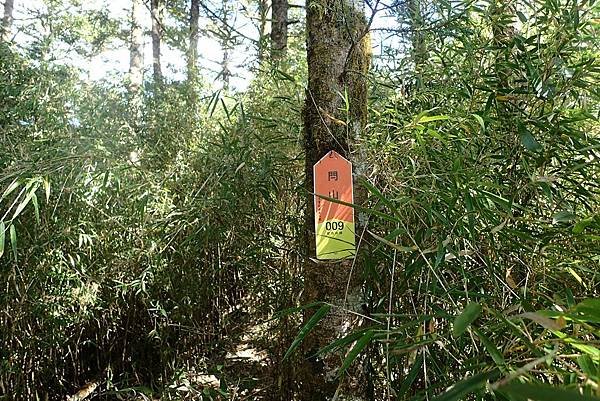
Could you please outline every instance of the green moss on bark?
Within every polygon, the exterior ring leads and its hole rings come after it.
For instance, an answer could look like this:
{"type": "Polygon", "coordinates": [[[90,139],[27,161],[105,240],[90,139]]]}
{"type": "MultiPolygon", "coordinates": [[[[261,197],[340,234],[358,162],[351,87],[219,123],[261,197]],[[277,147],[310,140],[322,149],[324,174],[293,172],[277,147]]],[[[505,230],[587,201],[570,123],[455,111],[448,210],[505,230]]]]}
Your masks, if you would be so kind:
{"type": "MultiPolygon", "coordinates": [[[[307,52],[309,76],[304,113],[306,165],[306,189],[310,194],[313,190],[312,166],[330,150],[335,150],[350,159],[352,143],[365,127],[367,119],[367,82],[366,77],[371,61],[371,46],[366,27],[366,22],[363,10],[355,8],[355,3],[351,0],[307,0],[307,52]]],[[[312,196],[307,199],[306,241],[308,245],[305,269],[305,302],[326,301],[335,304],[343,303],[352,267],[352,260],[329,263],[316,263],[310,259],[315,257],[314,216],[312,196]]],[[[305,400],[329,400],[339,388],[344,392],[360,392],[348,379],[340,383],[335,374],[334,368],[339,367],[340,355],[331,354],[322,358],[309,358],[302,377],[301,398],[305,400]]],[[[351,314],[338,309],[336,313],[332,313],[305,339],[304,352],[307,357],[337,338],[343,325],[350,322],[351,314]]],[[[360,271],[355,267],[349,285],[349,304],[357,304],[360,297],[360,271]]]]}

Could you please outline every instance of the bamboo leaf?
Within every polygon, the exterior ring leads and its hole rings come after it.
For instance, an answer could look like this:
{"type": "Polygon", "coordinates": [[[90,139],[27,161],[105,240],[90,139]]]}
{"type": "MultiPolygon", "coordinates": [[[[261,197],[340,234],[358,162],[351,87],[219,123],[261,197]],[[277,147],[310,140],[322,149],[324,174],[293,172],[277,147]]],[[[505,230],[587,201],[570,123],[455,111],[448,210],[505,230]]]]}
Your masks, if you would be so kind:
{"type": "Polygon", "coordinates": [[[551,330],[559,330],[563,327],[556,321],[538,313],[532,312],[527,312],[514,316],[528,319],[533,321],[539,324],[545,328],[551,330]]]}
{"type": "Polygon", "coordinates": [[[328,313],[331,308],[331,305],[325,304],[320,307],[313,315],[306,324],[300,331],[285,354],[283,359],[286,360],[296,349],[301,343],[308,334],[324,316],[328,313]]]}
{"type": "Polygon", "coordinates": [[[5,233],[6,229],[5,224],[3,221],[0,221],[0,256],[1,258],[4,253],[5,245],[5,233]]]}
{"type": "Polygon", "coordinates": [[[372,338],[374,334],[373,330],[369,330],[357,341],[344,360],[341,369],[340,367],[339,375],[342,375],[350,366],[364,348],[368,345],[372,338]]]}
{"type": "Polygon", "coordinates": [[[527,399],[535,401],[600,401],[600,398],[584,395],[578,392],[564,389],[559,387],[542,384],[518,383],[512,383],[501,387],[500,390],[519,399],[527,399]]]}
{"type": "Polygon", "coordinates": [[[44,179],[43,181],[43,185],[45,193],[46,198],[46,202],[48,202],[50,197],[50,193],[51,189],[50,182],[48,179],[44,179]]]}
{"type": "Polygon", "coordinates": [[[483,119],[480,115],[473,113],[472,116],[476,119],[480,126],[481,126],[482,130],[485,130],[485,123],[483,119]]]}
{"type": "Polygon", "coordinates": [[[399,245],[387,240],[384,238],[379,236],[368,230],[367,230],[369,234],[382,243],[395,249],[401,252],[413,252],[417,250],[419,249],[415,246],[409,247],[399,245]]]}
{"type": "Polygon", "coordinates": [[[594,323],[600,323],[600,298],[591,298],[583,301],[576,305],[574,309],[578,319],[594,323]]]}
{"type": "Polygon", "coordinates": [[[15,227],[12,223],[9,229],[10,233],[10,239],[13,253],[15,261],[17,260],[17,236],[15,227]]]}
{"type": "Polygon", "coordinates": [[[540,144],[529,131],[525,130],[523,130],[518,134],[520,134],[520,138],[523,145],[527,150],[536,152],[542,149],[542,147],[540,144]]]}
{"type": "Polygon", "coordinates": [[[37,223],[40,224],[41,221],[40,216],[39,206],[37,196],[34,192],[31,198],[31,200],[34,207],[35,215],[37,223]]]}
{"type": "Polygon", "coordinates": [[[474,328],[473,330],[480,339],[486,349],[494,361],[498,366],[504,366],[506,363],[504,358],[502,354],[498,349],[494,343],[478,329],[474,328]]]}
{"type": "Polygon", "coordinates": [[[471,323],[475,321],[482,311],[482,307],[477,303],[471,303],[467,305],[460,315],[457,316],[454,321],[452,332],[453,337],[458,338],[464,333],[471,323]]]}
{"type": "Polygon", "coordinates": [[[0,198],[0,201],[4,199],[5,198],[19,186],[19,181],[15,179],[8,187],[4,192],[0,198]]]}
{"type": "Polygon", "coordinates": [[[464,399],[464,396],[468,394],[476,391],[482,388],[487,381],[496,378],[499,374],[499,370],[492,370],[494,371],[481,373],[470,377],[455,384],[445,392],[432,400],[435,401],[455,401],[464,399]]]}
{"type": "Polygon", "coordinates": [[[397,399],[402,399],[402,397],[409,389],[412,384],[416,378],[423,364],[424,359],[422,353],[419,354],[415,362],[411,368],[408,374],[402,383],[400,388],[397,394],[397,399]]]}
{"type": "Polygon", "coordinates": [[[34,186],[30,188],[25,197],[20,203],[14,213],[12,219],[16,219],[29,203],[34,196],[39,186],[39,183],[34,185],[34,186]]]}
{"type": "Polygon", "coordinates": [[[436,121],[444,120],[448,120],[450,117],[446,115],[436,115],[432,116],[424,116],[420,117],[416,123],[419,124],[436,121]]]}
{"type": "Polygon", "coordinates": [[[327,345],[319,350],[315,355],[321,355],[332,351],[338,349],[359,339],[365,334],[365,330],[361,330],[349,334],[327,345]]]}
{"type": "Polygon", "coordinates": [[[577,216],[571,212],[567,211],[560,211],[553,215],[553,224],[562,223],[569,223],[573,221],[577,218],[577,216]]]}

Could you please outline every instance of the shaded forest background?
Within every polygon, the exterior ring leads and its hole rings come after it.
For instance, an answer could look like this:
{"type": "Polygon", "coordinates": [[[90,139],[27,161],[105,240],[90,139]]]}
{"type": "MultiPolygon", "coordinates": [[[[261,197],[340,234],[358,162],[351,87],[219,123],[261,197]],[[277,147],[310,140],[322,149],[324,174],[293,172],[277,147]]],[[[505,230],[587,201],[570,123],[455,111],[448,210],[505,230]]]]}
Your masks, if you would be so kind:
{"type": "MultiPolygon", "coordinates": [[[[368,72],[361,75],[368,87],[368,118],[362,134],[352,140],[346,156],[355,162],[356,189],[362,196],[356,212],[362,222],[355,275],[362,299],[357,306],[306,299],[305,270],[308,262],[307,205],[313,198],[304,185],[306,146],[303,115],[309,96],[305,14],[308,6],[317,15],[333,15],[343,31],[352,1],[319,0],[290,4],[286,1],[126,1],[129,21],[115,21],[101,8],[86,12],[77,0],[44,0],[42,8],[15,25],[12,0],[5,0],[0,60],[0,399],[46,400],[63,399],[249,399],[282,400],[307,399],[306,363],[332,354],[338,362],[330,377],[333,383],[362,380],[360,399],[375,400],[593,400],[600,396],[600,165],[598,3],[586,0],[440,0],[366,1],[364,7],[366,27],[379,15],[391,16],[395,24],[377,29],[386,35],[388,45],[380,47],[368,72]],[[60,51],[90,59],[118,39],[130,50],[129,74],[93,81],[78,67],[57,59],[60,51]],[[315,357],[300,345],[326,314],[345,309],[352,318],[315,357]],[[247,43],[249,82],[243,90],[231,89],[231,53],[238,42],[247,43]],[[209,36],[223,47],[214,82],[199,62],[198,44],[209,36]],[[160,50],[166,43],[180,49],[186,64],[185,75],[176,79],[165,73],[160,50]],[[257,28],[258,38],[245,37],[231,20],[239,13],[257,28]],[[144,69],[142,46],[146,36],[152,40],[152,69],[144,69]],[[140,7],[151,10],[151,30],[141,29],[140,7]],[[248,355],[236,355],[240,344],[248,346],[248,355]],[[21,28],[32,40],[20,43],[21,28]]],[[[342,106],[332,123],[346,128],[353,99],[340,90],[342,106]]]]}

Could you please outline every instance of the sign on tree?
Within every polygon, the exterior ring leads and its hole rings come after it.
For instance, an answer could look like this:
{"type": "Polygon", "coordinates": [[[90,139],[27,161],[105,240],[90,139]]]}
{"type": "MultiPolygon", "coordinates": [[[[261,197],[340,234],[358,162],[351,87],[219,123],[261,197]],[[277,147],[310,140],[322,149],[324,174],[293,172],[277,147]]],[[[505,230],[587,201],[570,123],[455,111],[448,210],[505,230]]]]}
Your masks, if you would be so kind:
{"type": "Polygon", "coordinates": [[[313,166],[314,186],[314,199],[316,246],[316,257],[321,260],[350,258],[355,256],[355,237],[354,208],[339,202],[353,204],[352,164],[338,153],[331,150],[313,166]]]}

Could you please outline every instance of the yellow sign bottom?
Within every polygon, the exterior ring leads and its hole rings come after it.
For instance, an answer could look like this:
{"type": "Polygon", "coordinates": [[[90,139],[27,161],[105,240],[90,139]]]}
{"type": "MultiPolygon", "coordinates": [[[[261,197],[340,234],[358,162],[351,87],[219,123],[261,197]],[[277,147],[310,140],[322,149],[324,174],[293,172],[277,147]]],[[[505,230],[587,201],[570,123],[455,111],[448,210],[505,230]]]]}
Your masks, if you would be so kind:
{"type": "Polygon", "coordinates": [[[355,224],[346,221],[338,220],[329,220],[316,225],[316,253],[317,259],[323,260],[336,259],[342,259],[354,257],[355,253],[355,224]]]}

